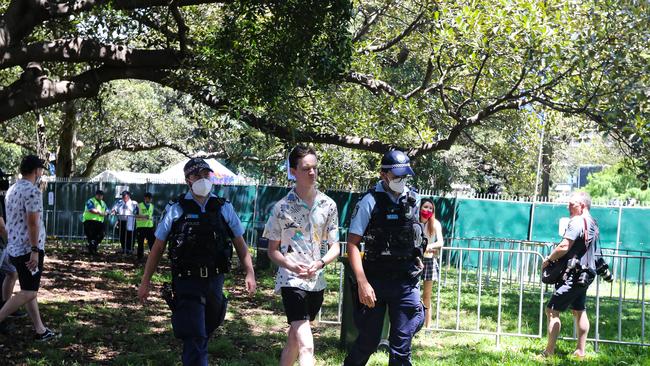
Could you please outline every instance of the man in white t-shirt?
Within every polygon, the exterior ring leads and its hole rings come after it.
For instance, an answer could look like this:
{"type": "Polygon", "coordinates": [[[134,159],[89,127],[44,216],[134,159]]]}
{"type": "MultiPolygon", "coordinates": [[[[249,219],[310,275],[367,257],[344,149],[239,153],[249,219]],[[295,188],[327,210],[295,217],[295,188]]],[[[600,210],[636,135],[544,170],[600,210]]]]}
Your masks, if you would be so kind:
{"type": "Polygon", "coordinates": [[[263,236],[269,239],[269,249],[268,254],[271,260],[279,266],[276,281],[275,291],[281,293],[286,316],[289,324],[288,340],[282,352],[280,366],[293,365],[297,359],[301,366],[315,365],[313,337],[310,322],[314,320],[320,310],[326,285],[323,269],[327,264],[335,260],[339,254],[338,231],[338,214],[336,203],[330,198],[316,189],[317,171],[317,157],[314,149],[304,146],[296,146],[289,155],[290,170],[296,181],[294,188],[283,198],[275,204],[265,228],[263,236]]]}
{"type": "Polygon", "coordinates": [[[112,207],[111,212],[113,215],[117,215],[119,222],[119,227],[121,250],[121,254],[132,254],[133,248],[133,243],[135,238],[136,218],[139,212],[138,209],[138,202],[131,199],[131,193],[125,190],[121,194],[122,199],[115,202],[114,206],[112,207]]]}
{"type": "Polygon", "coordinates": [[[37,296],[43,269],[45,234],[45,229],[42,217],[43,208],[42,193],[38,188],[45,166],[45,161],[34,155],[26,155],[20,165],[20,172],[23,177],[8,189],[6,197],[6,203],[8,243],[7,250],[11,262],[16,268],[21,291],[13,295],[0,310],[0,322],[2,322],[22,305],[26,305],[27,312],[32,320],[36,332],[35,339],[39,341],[46,341],[61,336],[45,327],[41,319],[38,307],[37,296]]]}

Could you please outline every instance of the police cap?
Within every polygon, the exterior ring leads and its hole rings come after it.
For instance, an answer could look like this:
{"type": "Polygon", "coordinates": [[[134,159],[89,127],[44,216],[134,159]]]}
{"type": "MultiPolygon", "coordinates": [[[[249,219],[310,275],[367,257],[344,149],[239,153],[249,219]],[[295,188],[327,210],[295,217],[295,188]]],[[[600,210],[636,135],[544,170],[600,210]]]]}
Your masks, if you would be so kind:
{"type": "Polygon", "coordinates": [[[208,163],[204,159],[200,158],[192,158],[185,164],[184,169],[184,173],[185,177],[192,175],[198,175],[201,171],[206,170],[213,172],[208,163]]]}
{"type": "Polygon", "coordinates": [[[403,152],[398,150],[392,150],[385,153],[382,158],[381,163],[381,169],[390,171],[396,176],[415,175],[410,165],[410,160],[408,156],[403,152]]]}

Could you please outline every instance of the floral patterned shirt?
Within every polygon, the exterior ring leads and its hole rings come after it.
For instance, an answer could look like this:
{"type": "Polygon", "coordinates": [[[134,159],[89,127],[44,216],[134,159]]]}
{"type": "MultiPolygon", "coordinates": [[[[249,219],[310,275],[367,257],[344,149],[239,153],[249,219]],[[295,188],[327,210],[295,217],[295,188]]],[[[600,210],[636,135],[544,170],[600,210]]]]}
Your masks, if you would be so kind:
{"type": "Polygon", "coordinates": [[[31,249],[31,245],[29,238],[27,220],[27,213],[39,213],[39,224],[38,241],[37,245],[40,250],[44,250],[46,236],[43,218],[43,209],[42,194],[36,185],[27,180],[20,179],[8,189],[6,196],[6,204],[8,240],[7,251],[10,256],[17,257],[30,253],[31,249]]]}
{"type": "MultiPolygon", "coordinates": [[[[338,242],[339,238],[338,229],[338,215],[336,203],[326,195],[318,190],[311,209],[292,189],[288,194],[274,205],[271,215],[266,224],[263,236],[272,241],[280,241],[280,251],[284,256],[297,263],[307,265],[322,258],[328,250],[330,244],[338,242]]],[[[300,278],[293,272],[281,266],[277,272],[275,291],[280,292],[281,287],[295,287],[308,291],[322,291],[326,285],[323,270],[318,271],[312,278],[305,279],[300,278]]]]}

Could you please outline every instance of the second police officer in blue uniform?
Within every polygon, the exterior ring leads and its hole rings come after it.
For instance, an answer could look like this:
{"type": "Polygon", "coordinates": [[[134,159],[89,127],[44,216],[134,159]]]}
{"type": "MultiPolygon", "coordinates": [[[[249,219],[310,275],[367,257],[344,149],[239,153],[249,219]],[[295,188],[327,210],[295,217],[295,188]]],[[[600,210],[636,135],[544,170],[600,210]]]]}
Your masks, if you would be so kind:
{"type": "Polygon", "coordinates": [[[389,365],[411,365],[411,342],[414,335],[422,326],[424,319],[424,310],[420,300],[419,277],[422,269],[421,260],[422,229],[418,221],[419,198],[415,192],[406,186],[407,177],[414,175],[410,165],[408,156],[402,152],[394,150],[385,153],[381,161],[380,180],[376,186],[363,196],[355,209],[350,225],[347,248],[349,260],[358,288],[358,301],[355,305],[354,318],[359,335],[343,363],[347,366],[365,365],[379,345],[385,313],[387,307],[390,320],[389,351],[389,365]],[[361,255],[359,245],[362,240],[365,244],[365,252],[361,255]]]}
{"type": "Polygon", "coordinates": [[[244,230],[239,219],[230,203],[212,194],[212,170],[203,159],[195,158],[188,161],[184,167],[184,173],[187,183],[192,189],[168,207],[155,233],[155,242],[147,261],[138,293],[140,299],[143,303],[148,296],[150,288],[150,280],[157,267],[165,248],[166,243],[169,243],[169,256],[171,261],[173,298],[168,302],[172,308],[172,324],[175,336],[183,340],[183,349],[182,360],[184,365],[208,365],[208,339],[225,315],[227,301],[222,291],[225,273],[229,270],[232,251],[231,240],[246,273],[245,284],[249,295],[255,292],[256,284],[252,261],[243,237],[244,230]]]}

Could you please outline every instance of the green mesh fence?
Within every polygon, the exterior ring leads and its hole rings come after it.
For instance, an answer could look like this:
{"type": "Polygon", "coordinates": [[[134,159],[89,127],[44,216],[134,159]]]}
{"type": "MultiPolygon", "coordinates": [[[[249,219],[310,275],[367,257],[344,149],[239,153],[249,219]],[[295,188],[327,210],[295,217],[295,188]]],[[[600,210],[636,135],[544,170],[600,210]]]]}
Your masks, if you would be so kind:
{"type": "MultiPolygon", "coordinates": [[[[568,217],[567,204],[521,202],[465,198],[432,196],[436,207],[436,216],[443,226],[444,236],[448,238],[476,238],[473,245],[484,246],[487,241],[482,241],[478,238],[495,238],[511,240],[557,243],[560,239],[559,228],[560,218],[568,217]]],[[[182,184],[130,184],[106,182],[54,182],[48,184],[44,197],[48,235],[83,237],[81,218],[85,203],[99,187],[104,190],[106,204],[111,207],[125,188],[131,191],[133,200],[141,201],[145,191],[153,192],[156,216],[160,216],[168,202],[187,191],[187,186],[182,184]]],[[[629,207],[598,207],[592,207],[592,214],[598,221],[601,233],[601,246],[606,249],[618,249],[620,254],[639,255],[650,255],[650,209],[629,207]]],[[[252,241],[260,235],[274,204],[287,193],[288,187],[261,186],[219,186],[215,188],[215,193],[230,200],[239,216],[248,234],[247,240],[252,241]]],[[[345,239],[354,207],[361,194],[357,192],[325,191],[337,203],[341,230],[341,240],[345,239]]],[[[614,263],[618,271],[631,280],[642,280],[645,275],[640,272],[643,260],[627,260],[626,263],[614,263]]],[[[650,279],[650,271],[644,277],[650,279]]]]}

